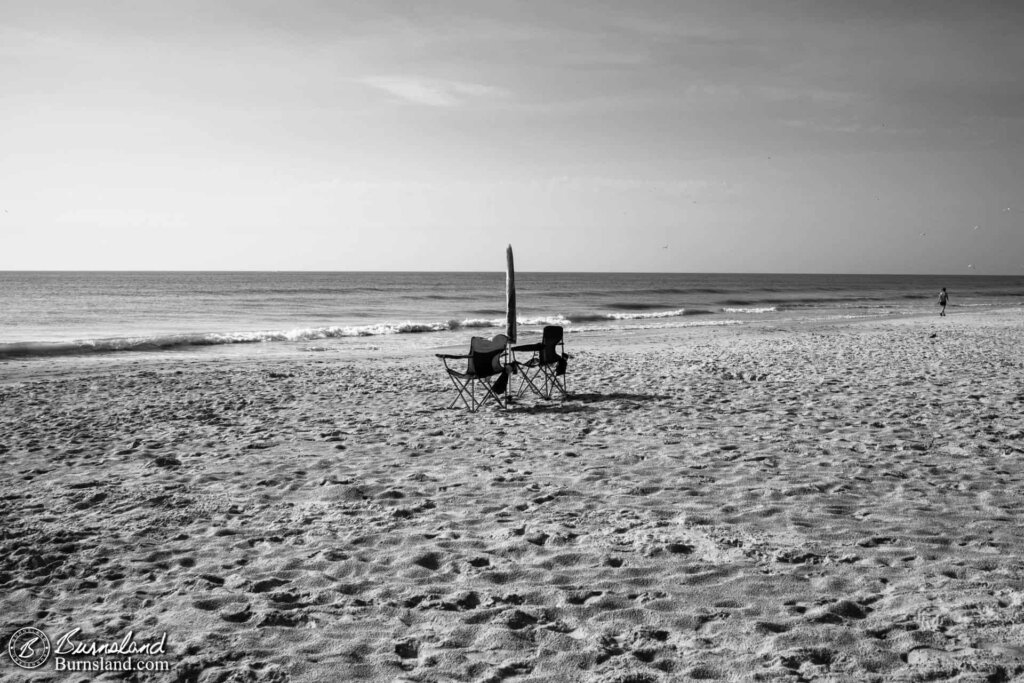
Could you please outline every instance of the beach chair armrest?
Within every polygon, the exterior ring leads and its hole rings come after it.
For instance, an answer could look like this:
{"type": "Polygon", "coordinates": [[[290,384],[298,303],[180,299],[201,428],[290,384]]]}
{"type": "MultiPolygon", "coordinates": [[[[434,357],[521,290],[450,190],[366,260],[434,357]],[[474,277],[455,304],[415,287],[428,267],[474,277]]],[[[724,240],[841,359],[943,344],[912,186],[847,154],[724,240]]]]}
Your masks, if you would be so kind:
{"type": "Polygon", "coordinates": [[[437,358],[444,359],[469,359],[471,356],[468,354],[463,355],[445,354],[435,354],[437,358]]]}

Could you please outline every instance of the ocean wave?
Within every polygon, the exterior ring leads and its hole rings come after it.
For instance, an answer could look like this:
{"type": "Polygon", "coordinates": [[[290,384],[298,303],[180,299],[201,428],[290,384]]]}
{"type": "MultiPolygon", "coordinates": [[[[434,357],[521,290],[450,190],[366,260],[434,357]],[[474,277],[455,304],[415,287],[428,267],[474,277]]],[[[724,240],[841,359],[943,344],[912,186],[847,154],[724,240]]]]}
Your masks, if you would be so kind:
{"type": "Polygon", "coordinates": [[[606,314],[605,317],[610,320],[637,320],[676,317],[682,316],[686,314],[686,309],[674,309],[676,310],[660,311],[645,313],[614,313],[606,314]]]}
{"type": "Polygon", "coordinates": [[[709,327],[743,325],[744,321],[731,319],[720,319],[716,320],[681,322],[657,323],[642,323],[611,326],[590,325],[578,331],[597,332],[604,332],[635,331],[703,327],[709,327]]]}
{"type": "Polygon", "coordinates": [[[578,313],[569,315],[569,319],[574,323],[582,323],[602,321],[637,320],[666,318],[709,314],[713,312],[702,309],[676,309],[670,310],[647,312],[601,313],[578,313]]]}
{"type": "MultiPolygon", "coordinates": [[[[0,343],[0,359],[124,352],[166,351],[180,348],[222,345],[312,341],[330,339],[369,337],[405,334],[420,334],[482,329],[503,330],[506,322],[504,317],[465,318],[426,322],[411,321],[395,322],[390,321],[363,325],[310,327],[283,330],[183,333],[114,337],[55,342],[49,341],[36,341],[0,343]]],[[[580,323],[658,319],[706,313],[711,311],[677,309],[672,311],[584,314],[568,317],[559,314],[539,315],[518,318],[520,327],[537,327],[549,325],[568,327],[580,323]]]]}
{"type": "Polygon", "coordinates": [[[681,295],[704,294],[723,294],[728,293],[733,290],[720,288],[704,287],[670,286],[666,287],[637,288],[629,290],[631,295],[638,295],[642,296],[651,295],[681,295]]]}
{"type": "Polygon", "coordinates": [[[727,313],[754,314],[761,313],[774,312],[778,311],[777,306],[768,306],[766,307],[748,307],[744,308],[738,307],[726,307],[722,308],[722,311],[727,313]]]}
{"type": "MultiPolygon", "coordinates": [[[[0,343],[0,359],[89,354],[96,353],[162,351],[178,348],[236,344],[248,344],[282,342],[296,342],[340,338],[353,338],[405,334],[417,334],[482,329],[503,330],[507,321],[503,318],[454,319],[430,322],[385,322],[355,326],[334,326],[299,328],[289,330],[192,333],[118,337],[56,342],[26,342],[0,343]]],[[[522,327],[533,327],[549,325],[570,326],[572,321],[560,315],[520,317],[517,324],[522,327]]]]}
{"type": "Polygon", "coordinates": [[[439,332],[467,329],[504,327],[505,319],[467,319],[423,323],[410,321],[394,323],[389,322],[359,326],[334,326],[274,331],[247,331],[208,333],[189,333],[120,337],[54,342],[37,341],[0,343],[0,359],[136,351],[163,351],[177,348],[237,344],[308,341],[322,339],[439,332]]]}
{"type": "MultiPolygon", "coordinates": [[[[516,324],[526,326],[569,326],[575,319],[571,320],[560,315],[554,315],[550,316],[543,316],[528,318],[518,318],[516,324]]],[[[505,322],[503,318],[501,322],[502,327],[505,322]]]]}
{"type": "Polygon", "coordinates": [[[665,309],[669,307],[662,303],[649,303],[628,301],[630,302],[619,302],[604,304],[607,307],[616,310],[634,311],[639,310],[665,309]]]}
{"type": "Polygon", "coordinates": [[[882,297],[864,296],[838,296],[834,297],[770,297],[748,298],[731,298],[717,302],[723,306],[736,307],[748,307],[775,306],[783,305],[787,308],[800,307],[798,308],[815,307],[821,305],[840,305],[851,302],[856,303],[868,301],[882,301],[889,300],[882,297]]]}

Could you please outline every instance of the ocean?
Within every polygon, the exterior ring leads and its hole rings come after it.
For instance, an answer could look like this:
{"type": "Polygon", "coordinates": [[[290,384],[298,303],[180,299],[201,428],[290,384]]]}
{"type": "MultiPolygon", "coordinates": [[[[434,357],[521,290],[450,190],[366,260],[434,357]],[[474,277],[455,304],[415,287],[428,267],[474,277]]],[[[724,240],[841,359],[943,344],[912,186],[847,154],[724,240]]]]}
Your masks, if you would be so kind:
{"type": "MultiPolygon", "coordinates": [[[[472,273],[414,272],[0,272],[0,359],[79,354],[213,349],[245,346],[249,350],[363,348],[400,344],[412,350],[443,347],[468,342],[469,336],[491,336],[505,330],[505,272],[472,273]]],[[[938,290],[949,288],[950,311],[1024,305],[1024,276],[569,273],[516,273],[519,335],[528,337],[547,324],[564,325],[568,334],[587,331],[745,324],[756,320],[803,321],[937,313],[938,290]]]]}

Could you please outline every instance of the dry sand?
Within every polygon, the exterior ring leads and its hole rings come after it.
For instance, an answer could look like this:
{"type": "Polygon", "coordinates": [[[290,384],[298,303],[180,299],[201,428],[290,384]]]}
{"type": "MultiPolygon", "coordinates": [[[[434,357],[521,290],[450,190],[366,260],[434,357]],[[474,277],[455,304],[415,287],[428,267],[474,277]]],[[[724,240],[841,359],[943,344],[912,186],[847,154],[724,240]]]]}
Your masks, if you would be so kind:
{"type": "MultiPolygon", "coordinates": [[[[120,640],[129,629],[142,639],[165,632],[172,672],[137,679],[187,681],[408,681],[918,680],[1001,681],[1024,677],[1024,316],[1019,308],[985,313],[809,326],[753,325],[569,338],[571,401],[524,400],[509,412],[444,410],[452,391],[433,355],[303,353],[294,358],[174,359],[174,355],[111,357],[0,363],[0,450],[4,462],[0,617],[4,638],[21,626],[37,626],[54,636],[80,626],[83,639],[120,640]]],[[[2,680],[89,680],[94,674],[18,670],[3,654],[2,680]]]]}

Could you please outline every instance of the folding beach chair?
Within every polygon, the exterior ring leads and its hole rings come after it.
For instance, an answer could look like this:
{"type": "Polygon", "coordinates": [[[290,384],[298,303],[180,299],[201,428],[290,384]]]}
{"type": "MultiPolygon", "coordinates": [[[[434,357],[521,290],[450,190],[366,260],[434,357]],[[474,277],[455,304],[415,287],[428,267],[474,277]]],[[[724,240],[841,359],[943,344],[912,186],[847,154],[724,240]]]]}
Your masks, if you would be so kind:
{"type": "Polygon", "coordinates": [[[521,396],[527,389],[546,399],[550,399],[557,393],[564,398],[568,395],[566,379],[567,362],[570,356],[564,353],[563,330],[562,326],[546,326],[543,330],[541,342],[532,344],[520,345],[512,347],[513,354],[520,353],[528,353],[532,355],[524,362],[515,362],[521,373],[521,380],[517,396],[521,396]]]}
{"type": "Polygon", "coordinates": [[[460,400],[470,412],[475,412],[492,398],[500,408],[506,408],[508,403],[507,388],[507,377],[502,374],[508,371],[504,362],[508,340],[505,335],[499,334],[490,340],[480,337],[472,337],[470,345],[470,352],[464,355],[436,354],[443,362],[447,373],[458,393],[448,408],[454,408],[460,400]],[[449,362],[466,359],[467,363],[465,371],[460,371],[449,362]]]}

